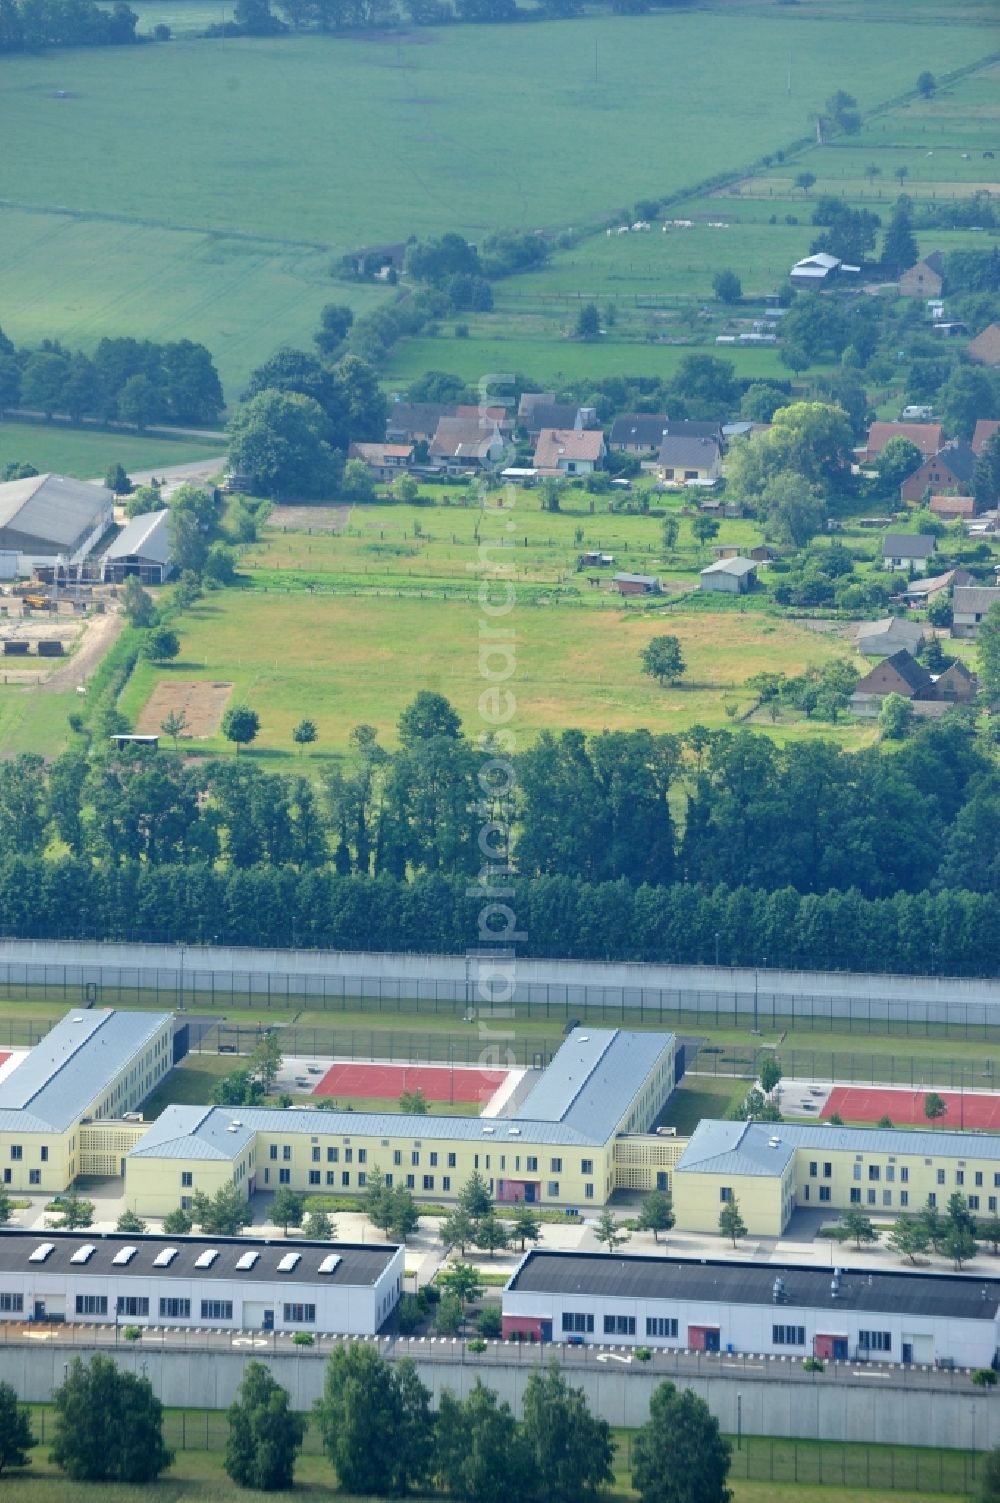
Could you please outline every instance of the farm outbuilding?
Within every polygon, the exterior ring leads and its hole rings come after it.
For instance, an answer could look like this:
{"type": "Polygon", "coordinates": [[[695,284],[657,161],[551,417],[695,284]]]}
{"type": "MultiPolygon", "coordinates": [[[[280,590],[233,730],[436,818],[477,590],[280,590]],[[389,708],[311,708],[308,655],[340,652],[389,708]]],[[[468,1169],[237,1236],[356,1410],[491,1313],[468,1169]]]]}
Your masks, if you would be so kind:
{"type": "Polygon", "coordinates": [[[90,552],[113,522],[113,496],[104,486],[85,483],[61,475],[48,473],[0,484],[0,549],[18,553],[17,574],[29,577],[36,564],[50,562],[58,556],[68,563],[78,563],[90,552]]]}
{"type": "Polygon", "coordinates": [[[104,555],[103,568],[104,581],[119,584],[131,577],[137,577],[143,585],[160,585],[168,579],[172,571],[171,547],[169,532],[169,510],[165,509],[156,512],[142,514],[132,519],[104,555]]]}
{"type": "Polygon", "coordinates": [[[642,575],[622,572],[615,575],[612,582],[613,588],[623,596],[658,594],[662,591],[661,582],[657,576],[642,575]]]}
{"type": "Polygon", "coordinates": [[[720,559],[700,571],[699,585],[700,589],[739,594],[747,593],[752,590],[756,581],[756,563],[752,560],[742,557],[720,559]]]}

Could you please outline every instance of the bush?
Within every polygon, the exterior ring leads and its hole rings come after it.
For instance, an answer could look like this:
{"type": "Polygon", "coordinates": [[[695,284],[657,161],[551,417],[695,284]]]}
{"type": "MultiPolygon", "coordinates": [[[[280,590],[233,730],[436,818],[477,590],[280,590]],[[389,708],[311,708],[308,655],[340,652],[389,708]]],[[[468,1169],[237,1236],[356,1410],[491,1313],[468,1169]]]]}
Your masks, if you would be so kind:
{"type": "Polygon", "coordinates": [[[993,1368],[987,1367],[975,1369],[971,1374],[971,1382],[978,1387],[991,1387],[997,1385],[997,1373],[993,1368]]]}
{"type": "Polygon", "coordinates": [[[426,1311],[425,1304],[417,1297],[411,1294],[403,1294],[397,1307],[397,1326],[401,1335],[410,1335],[415,1331],[424,1318],[426,1311]]]}
{"type": "Polygon", "coordinates": [[[823,1372],[825,1369],[825,1364],[820,1360],[811,1356],[806,1358],[803,1364],[803,1370],[810,1372],[823,1372]]]}
{"type": "Polygon", "coordinates": [[[496,1305],[490,1305],[479,1312],[476,1321],[476,1325],[479,1335],[484,1338],[499,1339],[502,1334],[502,1312],[500,1307],[496,1305]]]}
{"type": "Polygon", "coordinates": [[[131,1342],[136,1342],[142,1339],[142,1330],[139,1326],[131,1325],[124,1327],[122,1334],[125,1340],[131,1342]]]}
{"type": "Polygon", "coordinates": [[[469,1352],[480,1353],[487,1351],[487,1342],[481,1338],[475,1338],[467,1343],[469,1352]]]}
{"type": "Polygon", "coordinates": [[[638,1347],[635,1351],[634,1355],[637,1360],[643,1362],[649,1362],[653,1355],[651,1350],[647,1347],[638,1347]]]}
{"type": "Polygon", "coordinates": [[[301,1331],[296,1331],[293,1336],[293,1344],[300,1346],[310,1346],[314,1345],[315,1339],[312,1333],[301,1331]]]}

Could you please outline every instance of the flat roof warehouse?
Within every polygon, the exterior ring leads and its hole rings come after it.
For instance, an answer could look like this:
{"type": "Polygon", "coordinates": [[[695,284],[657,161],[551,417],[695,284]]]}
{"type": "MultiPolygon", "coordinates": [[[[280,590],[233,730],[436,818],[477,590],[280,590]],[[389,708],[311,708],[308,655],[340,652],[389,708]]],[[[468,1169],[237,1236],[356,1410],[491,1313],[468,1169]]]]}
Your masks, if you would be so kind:
{"type": "Polygon", "coordinates": [[[664,1258],[633,1256],[613,1258],[605,1254],[575,1254],[534,1251],[528,1254],[506,1287],[512,1292],[586,1296],[625,1299],[677,1300],[736,1305],[838,1310],[994,1321],[1000,1308],[1000,1282],[963,1275],[839,1269],[837,1298],[832,1293],[834,1270],[792,1265],[736,1264],[713,1260],[690,1262],[664,1258]],[[775,1279],[783,1281],[783,1297],[774,1301],[775,1279]]]}
{"type": "Polygon", "coordinates": [[[236,1281],[240,1283],[374,1286],[399,1251],[395,1244],[374,1245],[300,1241],[263,1241],[246,1238],[204,1237],[134,1236],[5,1230],[0,1236],[0,1274],[27,1274],[31,1272],[122,1279],[150,1278],[187,1281],[236,1281]]]}

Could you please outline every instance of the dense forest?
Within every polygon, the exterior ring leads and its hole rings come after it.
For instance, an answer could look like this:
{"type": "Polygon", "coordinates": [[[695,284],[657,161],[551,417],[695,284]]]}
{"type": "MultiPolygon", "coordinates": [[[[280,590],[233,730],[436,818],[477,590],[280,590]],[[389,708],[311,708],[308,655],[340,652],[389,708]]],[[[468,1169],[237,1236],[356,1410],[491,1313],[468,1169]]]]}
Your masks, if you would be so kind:
{"type": "Polygon", "coordinates": [[[479,928],[485,882],[509,888],[524,954],[648,960],[725,962],[990,973],[1000,964],[1000,932],[993,921],[1000,884],[1000,773],[961,714],[927,726],[893,752],[846,753],[823,741],[777,747],[763,734],[695,729],[679,737],[630,732],[545,734],[512,761],[512,784],[492,748],[472,745],[446,699],[422,692],[400,718],[398,750],[384,749],[369,726],[355,728],[351,756],[313,781],[303,776],[265,773],[247,756],[191,762],[167,750],[69,752],[46,769],[40,758],[23,757],[0,766],[0,932],[12,934],[456,952],[506,935],[479,928]]]}

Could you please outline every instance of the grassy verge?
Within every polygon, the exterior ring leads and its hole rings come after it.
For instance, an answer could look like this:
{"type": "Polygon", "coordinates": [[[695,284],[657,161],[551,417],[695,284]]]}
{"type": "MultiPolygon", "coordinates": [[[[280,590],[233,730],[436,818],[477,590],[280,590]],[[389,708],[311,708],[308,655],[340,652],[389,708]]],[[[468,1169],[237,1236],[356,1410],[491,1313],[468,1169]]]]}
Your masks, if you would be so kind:
{"type": "Polygon", "coordinates": [[[0,422],[0,468],[12,461],[30,462],[41,472],[53,471],[85,480],[103,476],[110,463],[122,463],[127,471],[141,471],[189,463],[218,456],[221,469],[224,459],[225,447],[214,441],[156,435],[145,436],[64,425],[4,420],[0,422]]]}

